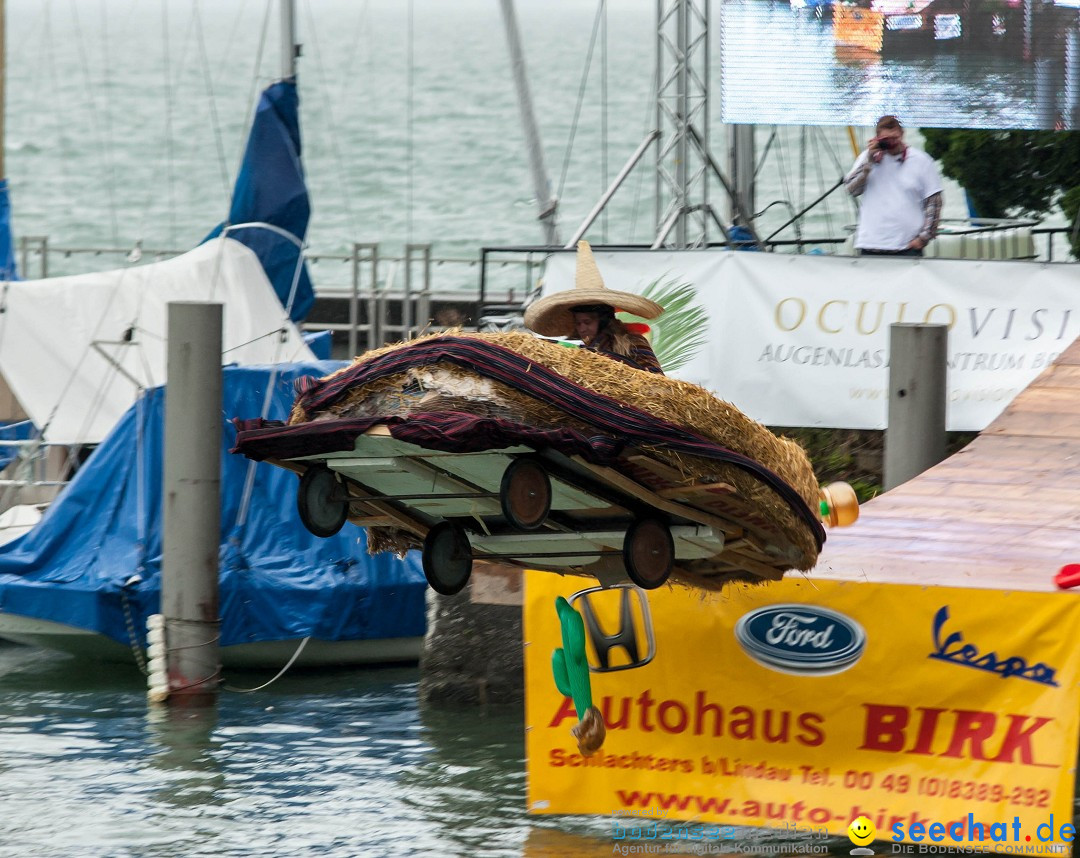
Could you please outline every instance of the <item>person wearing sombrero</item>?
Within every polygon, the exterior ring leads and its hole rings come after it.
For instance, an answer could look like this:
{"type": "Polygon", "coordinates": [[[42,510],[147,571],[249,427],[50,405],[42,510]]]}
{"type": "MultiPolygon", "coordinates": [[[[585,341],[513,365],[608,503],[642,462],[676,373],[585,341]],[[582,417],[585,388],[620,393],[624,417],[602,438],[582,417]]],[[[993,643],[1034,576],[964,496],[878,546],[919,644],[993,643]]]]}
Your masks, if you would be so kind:
{"type": "Polygon", "coordinates": [[[526,327],[543,336],[560,337],[577,337],[589,349],[621,361],[637,369],[664,374],[647,338],[630,330],[614,316],[617,309],[647,319],[655,319],[664,311],[662,306],[642,296],[609,289],[604,285],[588,242],[579,240],[574,288],[541,298],[525,310],[524,321],[526,327]]]}

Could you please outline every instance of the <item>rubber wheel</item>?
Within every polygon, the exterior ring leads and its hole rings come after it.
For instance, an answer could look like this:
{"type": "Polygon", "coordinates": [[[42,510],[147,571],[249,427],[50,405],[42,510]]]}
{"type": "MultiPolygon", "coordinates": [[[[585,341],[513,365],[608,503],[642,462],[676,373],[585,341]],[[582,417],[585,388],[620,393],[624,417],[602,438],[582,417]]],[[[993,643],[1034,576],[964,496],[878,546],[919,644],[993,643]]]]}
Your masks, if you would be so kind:
{"type": "Polygon", "coordinates": [[[552,499],[551,483],[547,473],[538,462],[528,459],[515,459],[507,467],[502,478],[500,490],[500,501],[504,517],[516,530],[528,532],[538,530],[545,521],[550,510],[552,499]]]}
{"type": "Polygon", "coordinates": [[[348,504],[334,497],[342,491],[334,473],[324,465],[316,465],[308,468],[301,477],[297,495],[297,507],[302,523],[313,534],[320,537],[331,537],[340,531],[348,517],[348,504]]]}
{"type": "Polygon", "coordinates": [[[468,582],[471,575],[473,560],[471,547],[467,534],[460,526],[451,522],[443,521],[433,526],[426,536],[422,552],[422,565],[425,576],[432,589],[441,594],[449,596],[460,592],[468,582]]]}
{"type": "Polygon", "coordinates": [[[624,539],[623,556],[627,574],[633,583],[645,590],[656,589],[666,582],[672,571],[674,562],[674,543],[669,528],[658,520],[649,518],[635,521],[628,530],[624,539]]]}

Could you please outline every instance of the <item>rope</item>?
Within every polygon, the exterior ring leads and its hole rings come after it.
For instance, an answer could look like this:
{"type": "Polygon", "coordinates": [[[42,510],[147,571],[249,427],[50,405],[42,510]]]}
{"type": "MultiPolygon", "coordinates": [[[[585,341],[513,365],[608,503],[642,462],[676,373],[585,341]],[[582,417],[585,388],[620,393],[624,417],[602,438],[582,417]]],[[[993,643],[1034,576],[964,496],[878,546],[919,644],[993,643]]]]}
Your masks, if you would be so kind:
{"type": "Polygon", "coordinates": [[[168,4],[163,4],[162,9],[164,78],[165,82],[165,148],[167,169],[166,176],[167,201],[169,224],[169,239],[170,245],[176,245],[175,196],[175,191],[173,183],[173,171],[174,165],[172,117],[172,92],[170,62],[170,43],[169,36],[170,30],[168,18],[168,4]]]}
{"type": "Polygon", "coordinates": [[[409,0],[408,5],[407,83],[407,107],[406,111],[407,125],[407,154],[406,213],[406,243],[411,244],[413,240],[413,209],[414,175],[413,127],[414,121],[414,0],[409,0]]]}
{"type": "MultiPolygon", "coordinates": [[[[47,71],[52,92],[63,92],[59,82],[54,49],[50,11],[50,5],[45,6],[43,35],[47,40],[46,58],[47,62],[47,71]]],[[[60,125],[61,117],[68,117],[72,114],[62,108],[51,112],[56,120],[55,130],[50,136],[54,139],[62,139],[65,129],[60,125]]],[[[67,165],[68,159],[60,158],[60,172],[64,190],[71,188],[71,177],[67,165]]],[[[53,203],[58,202],[54,198],[53,203]]]]}
{"type": "Polygon", "coordinates": [[[138,640],[126,590],[127,584],[132,582],[131,578],[120,591],[121,601],[130,645],[139,669],[144,676],[148,676],[149,672],[144,654],[138,640]]]}
{"type": "MultiPolygon", "coordinates": [[[[167,651],[172,652],[184,650],[194,650],[209,646],[220,642],[220,634],[209,639],[196,644],[180,646],[169,646],[167,651]]],[[[167,621],[169,625],[180,624],[185,622],[191,625],[205,625],[204,621],[195,621],[179,619],[174,618],[167,621]]]]}
{"type": "MultiPolygon", "coordinates": [[[[313,44],[316,69],[321,85],[323,107],[328,120],[329,142],[340,182],[335,183],[342,193],[344,207],[349,227],[354,235],[359,232],[358,221],[353,207],[351,190],[347,179],[348,175],[339,142],[339,133],[332,106],[332,100],[328,95],[331,89],[322,60],[322,52],[319,45],[315,24],[310,4],[305,4],[308,20],[308,26],[313,44]]],[[[344,80],[351,80],[351,75],[345,75],[344,80]]],[[[346,102],[343,93],[342,103],[346,102]]]]}
{"type": "MultiPolygon", "coordinates": [[[[123,349],[135,348],[142,354],[141,348],[138,343],[126,344],[121,343],[113,345],[114,350],[112,354],[104,355],[109,369],[100,379],[89,405],[85,410],[78,434],[83,437],[107,400],[107,396],[112,386],[121,375],[119,367],[123,362],[121,355],[123,349]]],[[[50,425],[53,418],[64,400],[66,392],[72,384],[79,369],[80,361],[73,368],[71,377],[50,415],[46,428],[50,425]]],[[[137,385],[137,396],[146,388],[142,385],[137,385]]],[[[88,354],[96,342],[92,339],[90,345],[84,355],[88,354]]],[[[152,384],[152,379],[147,380],[152,384]]]]}
{"type": "MultiPolygon", "coordinates": [[[[841,163],[834,148],[828,141],[821,129],[817,129],[817,133],[821,138],[825,146],[826,151],[832,160],[833,166],[839,176],[844,176],[849,168],[841,163]]],[[[848,201],[848,209],[852,214],[853,217],[857,217],[858,209],[854,198],[847,194],[842,195],[848,201]]],[[[833,221],[829,220],[830,226],[833,221]]]]}
{"type": "Polygon", "coordinates": [[[169,687],[168,691],[170,695],[176,692],[181,691],[215,682],[220,682],[221,671],[218,667],[213,673],[203,678],[181,686],[173,687],[169,687]]]}
{"type": "Polygon", "coordinates": [[[574,142],[576,135],[594,50],[605,0],[599,0],[599,4],[595,15],[584,68],[579,86],[578,94],[568,142],[564,157],[556,199],[562,199],[574,142]]]}
{"type": "MultiPolygon", "coordinates": [[[[359,94],[369,99],[371,88],[363,81],[358,79],[358,75],[354,71],[355,60],[361,53],[360,48],[367,28],[367,36],[371,36],[370,23],[370,9],[369,0],[363,0],[357,19],[355,31],[352,37],[347,40],[347,44],[352,48],[342,67],[343,71],[340,75],[340,87],[338,97],[339,102],[344,103],[350,98],[355,98],[359,94]]],[[[369,73],[371,66],[371,58],[373,54],[369,38],[368,44],[365,46],[369,73]]],[[[306,7],[309,14],[309,25],[314,36],[314,27],[310,17],[310,5],[306,7]]]]}
{"type": "MultiPolygon", "coordinates": [[[[800,181],[800,195],[798,203],[798,210],[801,211],[805,208],[806,202],[806,196],[805,192],[807,167],[806,148],[806,126],[800,126],[800,152],[801,152],[799,169],[800,181]]],[[[800,237],[801,224],[797,221],[795,225],[796,231],[796,236],[800,237]]]]}
{"type": "MultiPolygon", "coordinates": [[[[257,105],[256,96],[259,89],[259,83],[261,79],[260,72],[268,34],[272,4],[265,4],[265,9],[253,66],[248,97],[246,103],[250,105],[252,110],[252,116],[257,105]]],[[[246,142],[246,132],[241,138],[241,147],[238,154],[242,156],[246,142]]],[[[252,123],[249,123],[247,131],[252,123]]]]}
{"type": "MultiPolygon", "coordinates": [[[[269,223],[251,222],[234,225],[227,225],[221,236],[222,239],[227,238],[229,233],[236,230],[257,227],[271,231],[287,239],[296,245],[299,250],[288,297],[283,310],[282,323],[280,327],[247,341],[223,350],[223,355],[273,335],[279,335],[279,345],[283,345],[296,295],[298,291],[299,281],[303,268],[303,242],[296,236],[286,230],[269,223]]],[[[211,280],[211,297],[217,291],[225,245],[221,240],[215,258],[215,268],[211,280]]],[[[278,355],[282,353],[279,346],[278,355]]]]}
{"type": "MultiPolygon", "coordinates": [[[[253,488],[257,463],[253,460],[248,462],[245,476],[245,480],[240,502],[237,512],[235,523],[235,528],[242,528],[246,523],[246,518],[253,493],[253,488]]],[[[268,384],[268,390],[272,390],[272,386],[268,384]]]]}
{"type": "Polygon", "coordinates": [[[302,652],[310,639],[310,635],[303,638],[293,655],[282,669],[269,681],[257,687],[246,689],[232,687],[227,685],[223,686],[223,690],[236,693],[253,693],[264,689],[282,677],[290,668],[302,652]]]}
{"type": "MultiPolygon", "coordinates": [[[[281,336],[278,341],[278,347],[271,368],[270,377],[266,386],[260,416],[264,419],[268,417],[280,370],[281,351],[284,345],[285,337],[281,336]]],[[[244,525],[253,492],[256,462],[250,461],[245,477],[245,483],[237,513],[236,524],[238,528],[244,525]]],[[[303,265],[302,247],[298,254],[283,324],[288,325],[303,265]]],[[[284,334],[285,326],[278,331],[284,334]]]]}
{"type": "MultiPolygon", "coordinates": [[[[170,235],[175,237],[175,189],[172,114],[174,91],[171,80],[172,69],[171,65],[168,34],[170,30],[167,10],[163,6],[164,50],[164,63],[166,118],[166,137],[165,144],[168,166],[166,179],[170,224],[170,235]]],[[[156,201],[152,191],[148,191],[148,196],[138,219],[137,233],[141,236],[151,205],[156,201]]],[[[137,295],[135,314],[130,326],[132,330],[136,329],[146,295],[141,292],[137,295]]],[[[192,29],[202,34],[196,26],[198,18],[198,7],[196,3],[193,16],[189,21],[187,33],[183,45],[190,44],[192,29]]],[[[135,251],[126,258],[129,265],[133,265],[141,259],[140,247],[142,238],[135,240],[135,251]]],[[[117,292],[124,282],[123,274],[117,281],[116,287],[105,306],[106,311],[111,306],[117,292]]],[[[153,383],[152,375],[149,371],[148,363],[143,354],[147,385],[153,383]]],[[[177,69],[178,76],[183,67],[184,48],[180,54],[181,62],[177,69]]],[[[96,340],[100,332],[101,321],[104,317],[104,312],[92,339],[96,340]]],[[[115,182],[110,182],[110,190],[115,186],[115,182]]],[[[103,393],[103,389],[99,389],[99,395],[103,393]]],[[[111,140],[111,124],[109,134],[111,140]]]]}
{"type": "Polygon", "coordinates": [[[284,329],[280,328],[279,329],[262,334],[249,340],[223,350],[222,354],[227,355],[232,352],[252,344],[266,339],[272,336],[280,336],[284,333],[284,329]]]}
{"type": "Polygon", "coordinates": [[[140,574],[145,564],[145,553],[147,548],[148,518],[148,513],[145,495],[146,462],[147,457],[144,427],[146,416],[146,395],[140,395],[136,401],[136,449],[135,453],[136,477],[137,482],[136,489],[136,529],[138,552],[138,570],[140,574]]]}
{"type": "Polygon", "coordinates": [[[847,168],[840,163],[835,151],[825,136],[821,128],[815,128],[815,133],[821,140],[826,152],[831,158],[833,166],[840,175],[847,173],[847,168]]]}
{"type": "MultiPolygon", "coordinates": [[[[119,237],[116,213],[115,180],[115,173],[111,149],[103,135],[99,120],[99,113],[92,85],[89,65],[86,54],[83,34],[76,4],[72,3],[70,8],[74,23],[77,50],[83,73],[84,82],[86,86],[86,99],[91,106],[90,123],[100,148],[102,158],[106,167],[104,173],[108,181],[106,192],[109,203],[112,236],[114,244],[119,244],[119,237]]],[[[108,92],[108,78],[104,92],[108,92]]],[[[106,40],[106,57],[108,57],[106,40]]],[[[109,114],[106,109],[106,120],[109,114]]]]}
{"type": "MultiPolygon", "coordinates": [[[[132,343],[114,345],[111,352],[103,351],[111,370],[103,375],[85,412],[81,427],[84,431],[100,411],[109,391],[120,375],[119,367],[123,362],[120,357],[124,349],[136,348],[145,376],[144,383],[139,386],[139,392],[154,384],[148,358],[140,342],[136,341],[132,343]]],[[[87,348],[82,355],[82,359],[73,364],[70,374],[58,396],[55,404],[40,431],[41,437],[46,437],[47,431],[74,383],[81,365],[97,343],[109,309],[113,304],[126,276],[126,268],[109,296],[87,348]]],[[[220,291],[224,246],[222,241],[216,254],[213,272],[210,278],[210,293],[207,299],[212,300],[220,291]]],[[[271,336],[281,336],[286,328],[278,327],[248,341],[224,350],[225,354],[271,336]]],[[[136,317],[128,328],[132,331],[142,331],[138,324],[138,316],[149,290],[142,290],[138,296],[136,317]]],[[[300,260],[294,273],[288,304],[290,310],[299,285],[300,260]]],[[[257,225],[287,237],[299,245],[299,240],[286,231],[268,224],[252,224],[240,225],[248,227],[257,225]]],[[[283,313],[284,324],[288,324],[288,308],[283,313]]]]}
{"type": "MultiPolygon", "coordinates": [[[[248,4],[248,0],[243,0],[237,5],[236,13],[228,30],[228,36],[225,42],[226,45],[233,46],[237,44],[237,38],[248,4]]],[[[230,51],[225,51],[217,69],[216,78],[230,77],[229,68],[230,51]]],[[[264,14],[264,22],[263,31],[265,35],[266,16],[264,14]]],[[[244,104],[252,103],[250,97],[244,104]]],[[[263,4],[268,7],[273,4],[263,4]]]]}
{"type": "MultiPolygon", "coordinates": [[[[252,496],[257,462],[250,460],[245,477],[245,481],[235,523],[236,528],[242,527],[245,523],[252,496]]],[[[278,350],[274,360],[271,365],[271,372],[264,394],[260,416],[264,419],[268,417],[273,398],[273,394],[280,372],[280,365],[281,349],[285,341],[285,337],[279,337],[278,350]]],[[[287,307],[291,308],[297,289],[300,274],[302,270],[303,260],[302,253],[298,255],[287,307]]],[[[289,311],[287,308],[284,323],[288,324],[289,311]]],[[[284,326],[278,333],[285,331],[284,326]]]]}
{"type": "MultiPolygon", "coordinates": [[[[817,135],[813,135],[815,143],[813,155],[814,155],[813,161],[818,182],[818,187],[819,191],[824,189],[826,182],[823,171],[821,153],[819,144],[823,141],[817,135]]],[[[824,218],[826,226],[826,230],[829,235],[834,234],[833,229],[833,219],[831,210],[826,199],[824,206],[824,218]]]]}
{"type": "MultiPolygon", "coordinates": [[[[601,196],[606,192],[608,183],[608,32],[608,20],[606,0],[600,0],[600,8],[602,16],[601,29],[601,167],[601,183],[600,192],[601,196]]],[[[602,243],[606,244],[608,237],[608,213],[606,205],[601,214],[601,237],[602,243]]]]}
{"type": "MultiPolygon", "coordinates": [[[[266,41],[272,4],[265,4],[265,11],[257,49],[255,63],[253,69],[247,102],[251,107],[250,119],[245,128],[245,132],[240,139],[240,148],[236,162],[241,162],[246,145],[246,140],[254,123],[254,118],[257,105],[256,97],[259,87],[260,77],[259,73],[266,41]]],[[[229,190],[229,209],[231,210],[233,189],[229,190]]]]}
{"type": "Polygon", "coordinates": [[[207,92],[211,119],[211,123],[221,176],[225,200],[230,200],[232,192],[232,185],[225,159],[224,145],[221,127],[217,112],[214,91],[199,10],[200,6],[199,2],[194,2],[193,7],[193,13],[195,18],[197,39],[207,92]]]}
{"type": "Polygon", "coordinates": [[[791,206],[788,202],[794,195],[792,192],[791,181],[787,167],[784,142],[781,136],[776,133],[776,126],[773,126],[773,131],[776,136],[777,162],[777,172],[780,179],[782,197],[784,202],[791,206]]]}
{"type": "Polygon", "coordinates": [[[298,253],[297,260],[294,270],[288,298],[285,308],[285,321],[288,322],[291,318],[291,314],[298,288],[300,276],[303,270],[303,265],[304,261],[302,247],[298,253]]]}
{"type": "MultiPolygon", "coordinates": [[[[628,238],[632,243],[634,239],[637,221],[638,209],[641,198],[645,174],[645,170],[638,170],[636,178],[636,186],[631,210],[630,227],[628,238]]],[[[653,115],[656,108],[655,97],[646,98],[646,107],[642,130],[642,140],[655,125],[653,115]]],[[[659,69],[654,64],[652,92],[657,92],[659,85],[659,69]]]]}

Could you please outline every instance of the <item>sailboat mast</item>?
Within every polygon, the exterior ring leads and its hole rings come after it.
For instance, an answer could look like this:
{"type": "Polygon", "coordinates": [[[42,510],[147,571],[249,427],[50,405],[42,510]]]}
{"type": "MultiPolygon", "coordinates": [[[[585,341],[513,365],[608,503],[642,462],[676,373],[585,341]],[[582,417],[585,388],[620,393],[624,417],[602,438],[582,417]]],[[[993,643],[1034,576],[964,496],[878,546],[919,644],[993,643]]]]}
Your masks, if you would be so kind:
{"type": "MultiPolygon", "coordinates": [[[[295,36],[295,7],[294,0],[282,0],[280,9],[281,13],[281,45],[282,79],[289,79],[295,77],[296,71],[296,59],[298,52],[295,36]]],[[[5,0],[0,0],[1,5],[5,0]]]]}
{"type": "Polygon", "coordinates": [[[534,110],[526,73],[524,57],[513,0],[500,0],[521,116],[532,173],[534,192],[540,211],[538,218],[542,222],[546,243],[553,246],[559,243],[556,219],[557,209],[557,199],[552,193],[534,110]]]}

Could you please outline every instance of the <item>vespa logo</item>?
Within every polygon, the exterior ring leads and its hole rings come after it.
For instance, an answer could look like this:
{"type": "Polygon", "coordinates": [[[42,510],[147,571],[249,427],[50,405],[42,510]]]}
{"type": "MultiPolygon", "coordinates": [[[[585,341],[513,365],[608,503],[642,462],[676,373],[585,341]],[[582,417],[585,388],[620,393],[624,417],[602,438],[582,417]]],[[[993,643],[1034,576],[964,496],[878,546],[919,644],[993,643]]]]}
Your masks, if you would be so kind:
{"type": "Polygon", "coordinates": [[[568,599],[569,603],[579,610],[583,619],[588,640],[587,654],[591,673],[611,672],[641,667],[652,661],[657,651],[647,597],[644,591],[632,585],[621,584],[610,588],[596,587],[579,591],[568,599]],[[613,658],[613,653],[621,653],[621,657],[613,658]]]}
{"type": "Polygon", "coordinates": [[[734,631],[737,641],[747,654],[757,662],[779,672],[822,675],[842,672],[856,663],[861,656],[866,644],[866,635],[861,626],[853,620],[835,611],[817,606],[797,604],[784,604],[760,608],[739,618],[734,631]]]}

